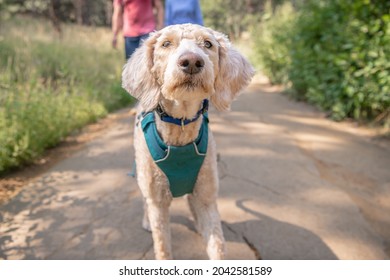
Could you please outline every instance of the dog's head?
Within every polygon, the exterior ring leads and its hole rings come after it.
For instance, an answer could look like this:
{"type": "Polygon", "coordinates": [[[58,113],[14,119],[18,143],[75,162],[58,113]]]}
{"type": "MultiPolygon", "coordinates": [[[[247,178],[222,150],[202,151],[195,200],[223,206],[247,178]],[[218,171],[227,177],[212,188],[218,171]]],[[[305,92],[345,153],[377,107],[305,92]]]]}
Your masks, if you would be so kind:
{"type": "Polygon", "coordinates": [[[142,46],[135,51],[124,67],[122,75],[122,86],[132,95],[139,100],[144,109],[148,111],[156,107],[162,97],[170,100],[189,101],[195,100],[200,101],[209,97],[214,106],[221,111],[228,110],[232,101],[249,83],[254,73],[252,66],[240,53],[233,48],[225,35],[201,26],[190,24],[168,26],[157,32],[152,33],[142,46]]]}

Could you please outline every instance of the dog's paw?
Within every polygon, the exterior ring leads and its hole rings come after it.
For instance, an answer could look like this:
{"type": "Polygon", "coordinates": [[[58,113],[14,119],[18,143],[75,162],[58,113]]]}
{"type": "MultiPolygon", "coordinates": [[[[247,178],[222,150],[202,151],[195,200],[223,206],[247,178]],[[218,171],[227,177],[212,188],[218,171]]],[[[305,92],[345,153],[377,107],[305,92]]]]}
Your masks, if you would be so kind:
{"type": "Polygon", "coordinates": [[[144,218],[142,222],[142,225],[143,229],[144,229],[149,232],[150,232],[152,231],[150,225],[149,220],[146,218],[144,218]]]}

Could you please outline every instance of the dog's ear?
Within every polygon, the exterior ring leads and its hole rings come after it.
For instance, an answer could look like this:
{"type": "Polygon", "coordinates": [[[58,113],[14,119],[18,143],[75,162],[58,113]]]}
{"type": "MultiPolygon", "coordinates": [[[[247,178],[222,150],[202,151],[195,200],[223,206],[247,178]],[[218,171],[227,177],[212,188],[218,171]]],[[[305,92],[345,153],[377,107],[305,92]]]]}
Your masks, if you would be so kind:
{"type": "Polygon", "coordinates": [[[250,63],[236,50],[232,46],[226,35],[214,31],[214,35],[219,44],[219,70],[214,84],[215,92],[211,97],[212,104],[220,111],[228,111],[232,102],[250,82],[254,74],[254,70],[250,63]]]}
{"type": "Polygon", "coordinates": [[[133,54],[124,66],[122,74],[122,87],[128,91],[133,96],[139,100],[144,110],[148,111],[152,110],[157,106],[160,99],[160,88],[151,70],[153,66],[153,56],[155,44],[160,34],[156,32],[151,34],[133,54]]]}

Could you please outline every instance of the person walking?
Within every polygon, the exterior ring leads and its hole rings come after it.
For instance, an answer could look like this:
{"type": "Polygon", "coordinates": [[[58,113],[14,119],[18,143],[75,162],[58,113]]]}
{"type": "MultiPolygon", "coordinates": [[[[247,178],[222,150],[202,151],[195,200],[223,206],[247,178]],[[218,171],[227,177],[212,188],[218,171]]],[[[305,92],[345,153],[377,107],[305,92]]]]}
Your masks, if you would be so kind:
{"type": "Polygon", "coordinates": [[[117,36],[122,30],[125,42],[125,57],[126,61],[140,45],[141,41],[147,38],[150,32],[161,29],[163,27],[164,13],[163,5],[161,0],[113,0],[113,7],[112,26],[113,36],[112,45],[115,49],[117,46],[117,36]],[[155,9],[156,15],[153,13],[155,9]]]}
{"type": "Polygon", "coordinates": [[[191,23],[201,25],[203,25],[203,18],[199,2],[198,0],[165,0],[165,26],[177,24],[191,23]]]}

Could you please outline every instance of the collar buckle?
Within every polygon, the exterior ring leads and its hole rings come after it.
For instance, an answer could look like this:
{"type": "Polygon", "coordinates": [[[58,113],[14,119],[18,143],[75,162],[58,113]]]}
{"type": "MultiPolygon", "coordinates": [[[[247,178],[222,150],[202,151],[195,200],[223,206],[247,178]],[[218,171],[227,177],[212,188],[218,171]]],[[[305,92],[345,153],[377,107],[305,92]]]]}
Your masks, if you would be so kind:
{"type": "Polygon", "coordinates": [[[168,114],[165,112],[160,104],[159,103],[155,110],[156,114],[157,113],[161,120],[163,120],[164,117],[168,117],[168,114]]]}

